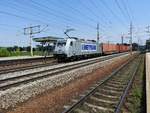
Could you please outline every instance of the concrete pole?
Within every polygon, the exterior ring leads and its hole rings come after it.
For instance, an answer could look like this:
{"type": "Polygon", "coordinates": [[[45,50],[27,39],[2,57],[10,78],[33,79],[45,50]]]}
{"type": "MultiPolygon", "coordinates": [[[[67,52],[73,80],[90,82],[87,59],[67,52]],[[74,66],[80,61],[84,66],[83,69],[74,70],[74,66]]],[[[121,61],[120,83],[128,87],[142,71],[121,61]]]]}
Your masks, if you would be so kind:
{"type": "Polygon", "coordinates": [[[130,53],[132,56],[132,32],[133,28],[132,25],[132,21],[130,24],[130,53]]]}
{"type": "Polygon", "coordinates": [[[29,33],[30,41],[30,55],[33,56],[33,52],[32,43],[32,36],[33,32],[32,28],[34,27],[31,26],[27,29],[29,29],[29,33]]]}

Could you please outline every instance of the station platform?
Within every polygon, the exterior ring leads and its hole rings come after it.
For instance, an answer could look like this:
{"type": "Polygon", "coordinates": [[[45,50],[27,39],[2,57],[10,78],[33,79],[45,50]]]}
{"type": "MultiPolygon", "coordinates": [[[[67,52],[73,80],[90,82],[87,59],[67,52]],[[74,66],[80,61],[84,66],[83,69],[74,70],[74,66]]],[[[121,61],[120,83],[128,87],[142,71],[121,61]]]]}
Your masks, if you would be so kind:
{"type": "Polygon", "coordinates": [[[148,53],[146,53],[146,103],[147,113],[150,113],[150,52],[148,53]]]}
{"type": "MultiPolygon", "coordinates": [[[[15,56],[11,57],[0,57],[0,62],[3,61],[8,61],[17,60],[30,59],[35,59],[44,58],[45,56],[15,56]]],[[[49,57],[49,58],[54,56],[52,55],[48,56],[47,56],[45,57],[49,57]]]]}

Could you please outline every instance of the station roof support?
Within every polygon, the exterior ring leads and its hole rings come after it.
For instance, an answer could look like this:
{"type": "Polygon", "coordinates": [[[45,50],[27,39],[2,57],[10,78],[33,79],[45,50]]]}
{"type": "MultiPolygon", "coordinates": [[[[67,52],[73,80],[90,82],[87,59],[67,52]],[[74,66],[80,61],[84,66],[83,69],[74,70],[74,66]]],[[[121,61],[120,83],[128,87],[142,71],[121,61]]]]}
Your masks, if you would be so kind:
{"type": "Polygon", "coordinates": [[[52,36],[49,36],[45,37],[33,38],[33,41],[37,42],[46,43],[53,43],[57,42],[57,40],[63,39],[65,38],[56,37],[52,36]]]}

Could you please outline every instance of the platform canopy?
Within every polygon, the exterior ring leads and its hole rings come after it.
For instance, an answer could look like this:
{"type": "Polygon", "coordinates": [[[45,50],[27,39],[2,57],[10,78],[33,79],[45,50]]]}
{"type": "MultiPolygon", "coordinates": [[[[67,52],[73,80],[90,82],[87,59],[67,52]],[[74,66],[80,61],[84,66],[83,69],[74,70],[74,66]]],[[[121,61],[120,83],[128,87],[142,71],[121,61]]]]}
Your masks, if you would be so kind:
{"type": "Polygon", "coordinates": [[[65,39],[63,38],[52,36],[49,36],[45,37],[33,38],[33,41],[37,42],[46,43],[54,43],[58,40],[65,39]]]}

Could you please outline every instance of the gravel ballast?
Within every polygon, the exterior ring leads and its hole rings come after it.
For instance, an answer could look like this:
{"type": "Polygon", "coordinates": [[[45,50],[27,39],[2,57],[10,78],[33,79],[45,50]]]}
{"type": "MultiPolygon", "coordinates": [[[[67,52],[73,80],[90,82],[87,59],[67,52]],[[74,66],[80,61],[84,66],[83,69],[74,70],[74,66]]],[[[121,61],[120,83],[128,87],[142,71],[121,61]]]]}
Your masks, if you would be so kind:
{"type": "Polygon", "coordinates": [[[28,84],[17,87],[12,88],[5,91],[0,92],[0,111],[1,111],[10,107],[14,107],[17,104],[23,102],[28,99],[42,93],[47,90],[56,88],[57,87],[62,86],[67,83],[73,80],[82,76],[84,76],[88,73],[90,73],[99,68],[104,67],[112,63],[118,61],[116,60],[121,59],[126,57],[128,56],[127,54],[116,58],[115,58],[101,62],[96,63],[94,64],[70,71],[54,76],[47,78],[41,79],[43,80],[38,80],[28,84]]]}
{"type": "MultiPolygon", "coordinates": [[[[62,67],[67,66],[74,64],[76,64],[90,61],[95,60],[97,60],[100,59],[98,60],[112,56],[114,55],[107,55],[109,56],[105,56],[91,59],[78,61],[76,62],[65,63],[57,65],[47,66],[39,67],[31,69],[27,69],[13,72],[3,73],[5,74],[0,74],[0,80],[2,80],[13,77],[17,77],[20,76],[34,73],[43,71],[48,70],[49,70],[62,67]]],[[[124,53],[119,53],[122,54],[126,54],[124,53]]]]}

